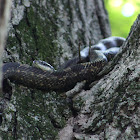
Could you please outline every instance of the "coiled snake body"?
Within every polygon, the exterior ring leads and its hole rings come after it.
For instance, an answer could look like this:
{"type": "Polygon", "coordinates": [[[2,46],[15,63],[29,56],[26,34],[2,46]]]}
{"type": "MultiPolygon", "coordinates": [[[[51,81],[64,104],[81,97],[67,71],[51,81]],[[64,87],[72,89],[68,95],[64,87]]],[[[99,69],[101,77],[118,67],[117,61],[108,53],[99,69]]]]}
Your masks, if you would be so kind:
{"type": "Polygon", "coordinates": [[[66,91],[74,87],[74,85],[78,82],[85,80],[90,81],[94,81],[98,73],[100,72],[110,59],[110,58],[114,57],[119,50],[118,46],[119,47],[121,46],[125,39],[120,37],[112,37],[105,39],[101,40],[98,44],[91,46],[91,54],[89,57],[89,47],[88,47],[84,49],[80,52],[81,56],[81,60],[79,64],[79,62],[78,57],[76,57],[67,62],[66,64],[62,66],[60,70],[55,71],[51,72],[40,69],[32,66],[21,64],[15,62],[5,63],[3,66],[3,72],[4,76],[3,77],[4,81],[8,79],[13,82],[18,83],[16,84],[21,84],[24,86],[41,90],[50,91],[66,91]],[[94,60],[90,62],[89,61],[89,60],[94,60]]]}

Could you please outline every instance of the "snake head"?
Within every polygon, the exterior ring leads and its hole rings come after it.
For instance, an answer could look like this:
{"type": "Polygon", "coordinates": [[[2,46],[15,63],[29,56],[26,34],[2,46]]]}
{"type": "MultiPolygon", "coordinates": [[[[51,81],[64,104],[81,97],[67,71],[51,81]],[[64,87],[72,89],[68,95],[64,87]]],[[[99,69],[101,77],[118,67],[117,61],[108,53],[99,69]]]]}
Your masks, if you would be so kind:
{"type": "Polygon", "coordinates": [[[34,60],[33,62],[33,66],[43,70],[51,72],[55,71],[56,70],[52,67],[54,66],[52,66],[48,63],[44,61],[38,60],[34,60]]]}

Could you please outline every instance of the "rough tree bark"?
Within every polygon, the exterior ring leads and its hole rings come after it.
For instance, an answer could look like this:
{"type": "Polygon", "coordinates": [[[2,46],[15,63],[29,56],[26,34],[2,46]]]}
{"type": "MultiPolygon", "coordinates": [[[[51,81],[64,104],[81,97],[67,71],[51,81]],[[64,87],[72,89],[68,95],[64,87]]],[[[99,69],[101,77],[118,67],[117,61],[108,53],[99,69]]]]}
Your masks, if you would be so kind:
{"type": "Polygon", "coordinates": [[[96,140],[109,139],[116,139],[121,140],[123,139],[136,140],[140,139],[140,79],[140,34],[139,36],[140,28],[140,14],[132,27],[129,35],[128,36],[126,41],[118,54],[110,64],[106,66],[106,68],[99,75],[106,75],[102,79],[92,84],[92,88],[87,91],[82,91],[73,97],[73,107],[77,112],[78,116],[70,118],[65,128],[60,131],[59,136],[61,140],[65,139],[66,140],[72,140],[73,138],[77,140],[87,140],[92,139],[90,140],[98,139],[96,140]]]}
{"type": "MultiPolygon", "coordinates": [[[[91,84],[91,89],[87,91],[83,90],[71,98],[72,102],[69,103],[69,98],[65,97],[65,93],[59,94],[54,92],[48,93],[44,93],[40,91],[32,90],[12,84],[13,90],[9,105],[5,110],[2,123],[0,127],[0,136],[4,139],[8,139],[8,137],[15,139],[56,139],[68,140],[75,139],[108,139],[136,139],[140,136],[139,131],[140,122],[139,118],[140,114],[139,103],[139,94],[140,86],[139,82],[140,70],[139,46],[140,41],[138,32],[140,28],[140,19],[138,17],[127,40],[119,54],[116,57],[113,62],[109,64],[107,70],[101,73],[101,75],[105,74],[102,79],[91,84]]],[[[80,42],[84,45],[88,45],[91,39],[93,44],[97,43],[100,39],[105,38],[111,35],[107,14],[102,0],[50,0],[45,0],[41,1],[37,0],[32,1],[28,0],[24,1],[20,0],[15,0],[12,4],[12,17],[9,26],[9,35],[5,52],[5,62],[14,61],[23,63],[32,64],[32,60],[39,59],[44,60],[53,65],[57,68],[61,64],[66,60],[72,57],[77,53],[78,43],[80,42]]]]}

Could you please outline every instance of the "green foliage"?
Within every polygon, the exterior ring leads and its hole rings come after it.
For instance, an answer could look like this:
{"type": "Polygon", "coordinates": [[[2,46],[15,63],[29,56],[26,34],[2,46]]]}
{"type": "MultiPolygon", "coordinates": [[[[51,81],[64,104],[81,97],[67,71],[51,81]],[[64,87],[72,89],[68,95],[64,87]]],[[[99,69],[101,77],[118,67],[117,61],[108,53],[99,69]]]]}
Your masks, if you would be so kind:
{"type": "Polygon", "coordinates": [[[140,1],[138,0],[132,0],[134,1],[130,0],[103,0],[105,1],[105,5],[107,9],[109,16],[112,32],[113,37],[114,36],[118,36],[127,37],[131,27],[133,23],[137,17],[137,16],[139,13],[140,7],[139,9],[140,4],[140,1]],[[127,16],[127,17],[123,15],[124,5],[128,11],[127,11],[128,13],[124,12],[127,14],[134,8],[134,13],[131,15],[127,16]],[[128,5],[128,3],[134,6],[131,8],[128,6],[126,6],[127,3],[128,5]]]}

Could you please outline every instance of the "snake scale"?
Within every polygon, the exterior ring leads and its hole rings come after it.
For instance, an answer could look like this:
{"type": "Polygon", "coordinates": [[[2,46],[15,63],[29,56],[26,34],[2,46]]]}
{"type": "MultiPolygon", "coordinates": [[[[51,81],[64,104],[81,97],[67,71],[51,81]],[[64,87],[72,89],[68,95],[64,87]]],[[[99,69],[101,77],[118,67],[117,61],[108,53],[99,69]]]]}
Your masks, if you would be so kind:
{"type": "Polygon", "coordinates": [[[7,80],[8,79],[12,82],[31,88],[33,88],[46,91],[65,91],[69,90],[74,87],[76,83],[85,80],[89,81],[93,81],[95,80],[97,75],[103,68],[112,57],[114,57],[119,50],[119,47],[124,43],[125,39],[121,37],[108,37],[110,38],[103,39],[97,44],[90,47],[92,48],[87,47],[85,48],[80,52],[81,58],[80,63],[78,56],[70,60],[63,65],[62,66],[59,70],[51,72],[49,71],[45,71],[41,69],[31,66],[15,62],[5,63],[3,66],[3,81],[7,80]],[[90,57],[89,54],[89,49],[90,51],[90,57]]]}

